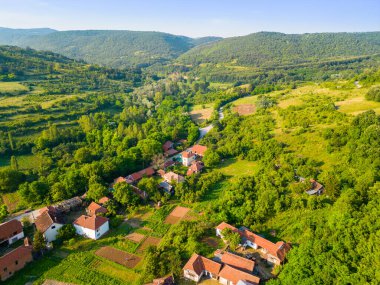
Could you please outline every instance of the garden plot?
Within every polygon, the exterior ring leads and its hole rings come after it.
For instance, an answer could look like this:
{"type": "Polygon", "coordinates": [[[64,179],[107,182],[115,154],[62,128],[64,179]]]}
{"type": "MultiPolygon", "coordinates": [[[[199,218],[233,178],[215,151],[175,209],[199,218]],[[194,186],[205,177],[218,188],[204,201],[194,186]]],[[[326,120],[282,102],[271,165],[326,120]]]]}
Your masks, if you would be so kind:
{"type": "Polygon", "coordinates": [[[144,251],[150,246],[156,246],[160,243],[161,239],[159,238],[152,237],[148,237],[141,245],[138,250],[137,252],[140,253],[144,251]]]}
{"type": "Polygon", "coordinates": [[[179,222],[182,218],[186,216],[186,215],[190,210],[189,208],[181,207],[182,206],[177,206],[167,217],[165,220],[165,223],[170,224],[175,224],[179,222]]]}
{"type": "Polygon", "coordinates": [[[133,268],[140,262],[141,258],[135,255],[114,248],[112,247],[106,246],[101,248],[95,252],[96,255],[104,258],[129,268],[133,268]]]}
{"type": "Polygon", "coordinates": [[[132,233],[128,235],[127,234],[126,238],[131,241],[137,243],[141,242],[145,237],[145,235],[138,233],[132,233]]]}

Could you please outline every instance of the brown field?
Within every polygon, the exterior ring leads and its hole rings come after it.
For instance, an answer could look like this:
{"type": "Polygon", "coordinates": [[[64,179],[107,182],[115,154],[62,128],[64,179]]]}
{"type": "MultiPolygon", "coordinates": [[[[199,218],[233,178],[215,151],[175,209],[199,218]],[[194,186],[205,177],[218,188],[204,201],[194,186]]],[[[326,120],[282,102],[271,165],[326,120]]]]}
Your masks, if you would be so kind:
{"type": "Polygon", "coordinates": [[[95,254],[99,256],[107,259],[129,268],[133,268],[140,262],[141,258],[135,255],[113,248],[114,247],[105,246],[96,251],[95,254]]]}
{"type": "Polygon", "coordinates": [[[165,222],[166,224],[170,224],[172,225],[177,223],[182,219],[179,217],[175,217],[170,215],[166,217],[165,222]]]}
{"type": "Polygon", "coordinates": [[[234,107],[233,110],[239,114],[240,115],[249,115],[255,112],[256,108],[255,105],[249,104],[242,104],[244,105],[239,105],[234,107]]]}
{"type": "Polygon", "coordinates": [[[165,223],[170,224],[175,224],[179,222],[182,218],[186,216],[186,215],[190,210],[189,208],[181,207],[182,206],[178,206],[166,217],[165,222],[165,223]]]}
{"type": "Polygon", "coordinates": [[[209,246],[216,249],[219,247],[219,243],[218,239],[211,237],[206,237],[201,241],[203,242],[209,246]]]}
{"type": "Polygon", "coordinates": [[[210,119],[213,111],[213,108],[204,108],[206,109],[195,110],[191,111],[190,114],[191,119],[196,123],[200,124],[209,119],[210,119]]]}
{"type": "Polygon", "coordinates": [[[160,243],[161,239],[159,238],[152,237],[148,237],[142,244],[139,248],[138,251],[140,253],[144,251],[150,246],[156,246],[160,243]]]}
{"type": "Polygon", "coordinates": [[[125,237],[133,242],[139,243],[140,242],[145,238],[145,235],[137,233],[132,233],[128,235],[125,237]]]}

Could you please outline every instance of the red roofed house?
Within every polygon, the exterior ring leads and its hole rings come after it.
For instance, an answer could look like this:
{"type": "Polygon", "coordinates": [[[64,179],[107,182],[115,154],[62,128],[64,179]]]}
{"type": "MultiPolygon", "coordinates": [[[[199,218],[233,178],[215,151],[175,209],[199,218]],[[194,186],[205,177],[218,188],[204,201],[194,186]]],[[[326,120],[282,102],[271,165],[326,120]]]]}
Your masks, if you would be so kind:
{"type": "Polygon", "coordinates": [[[310,186],[310,188],[306,190],[306,193],[310,195],[320,195],[324,192],[324,188],[322,184],[321,184],[315,180],[314,179],[310,179],[311,188],[310,186]]]}
{"type": "Polygon", "coordinates": [[[49,242],[56,240],[56,237],[58,233],[58,231],[64,224],[60,217],[54,213],[50,211],[45,211],[40,216],[39,215],[35,221],[35,225],[38,231],[40,231],[44,236],[46,241],[49,242]]]}
{"type": "Polygon", "coordinates": [[[194,253],[187,263],[185,265],[183,269],[185,278],[187,278],[196,282],[199,282],[200,280],[203,276],[208,277],[215,279],[219,278],[218,277],[218,274],[222,266],[223,265],[219,263],[194,253]]]}
{"type": "Polygon", "coordinates": [[[23,227],[21,222],[17,220],[13,220],[0,224],[0,244],[7,242],[8,244],[12,244],[20,239],[25,237],[24,236],[23,227]]]}
{"type": "Polygon", "coordinates": [[[174,279],[172,275],[170,275],[160,278],[158,278],[154,279],[152,283],[144,284],[147,285],[173,285],[175,284],[174,279]]]}
{"type": "Polygon", "coordinates": [[[206,151],[207,151],[207,147],[206,146],[198,145],[194,145],[191,149],[192,152],[199,156],[203,157],[206,151]]]}
{"type": "Polygon", "coordinates": [[[199,161],[194,161],[196,162],[193,162],[187,172],[187,176],[189,176],[195,173],[200,173],[204,167],[204,166],[203,162],[199,161]]]}
{"type": "Polygon", "coordinates": [[[107,213],[107,209],[98,204],[94,202],[91,202],[89,206],[88,206],[86,210],[87,214],[91,216],[94,215],[103,214],[107,213]]]}
{"type": "Polygon", "coordinates": [[[101,216],[89,216],[83,215],[76,219],[73,224],[76,230],[77,234],[96,240],[100,238],[102,236],[109,231],[109,219],[101,216]]]}
{"type": "Polygon", "coordinates": [[[100,198],[98,202],[100,205],[104,205],[110,201],[110,198],[109,198],[105,196],[105,197],[100,198]]]}
{"type": "Polygon", "coordinates": [[[240,270],[245,271],[251,273],[253,272],[255,266],[255,262],[251,260],[232,253],[225,251],[219,250],[219,249],[215,251],[214,255],[217,260],[223,263],[231,266],[240,270]]]}
{"type": "Polygon", "coordinates": [[[171,171],[167,173],[163,177],[165,181],[169,183],[172,183],[173,181],[177,183],[181,183],[181,182],[185,181],[185,178],[182,176],[171,171]]]}
{"type": "Polygon", "coordinates": [[[196,158],[196,157],[195,153],[194,153],[190,151],[185,151],[181,153],[182,157],[182,164],[185,166],[190,166],[192,163],[196,158]]]}
{"type": "Polygon", "coordinates": [[[238,269],[231,267],[233,266],[225,265],[221,271],[219,273],[219,283],[226,285],[234,285],[238,284],[239,281],[244,281],[249,284],[256,285],[258,285],[260,281],[260,278],[251,274],[238,269]]]}
{"type": "Polygon", "coordinates": [[[163,145],[162,147],[164,152],[166,152],[171,149],[173,148],[174,143],[170,141],[166,141],[163,145]]]}
{"type": "Polygon", "coordinates": [[[264,258],[269,262],[278,265],[284,261],[286,253],[291,249],[290,244],[281,241],[274,243],[250,231],[246,228],[242,227],[238,229],[224,222],[216,227],[216,236],[223,237],[221,233],[223,229],[228,228],[235,232],[239,233],[242,239],[243,246],[248,246],[255,249],[259,249],[264,254],[264,258]]]}
{"type": "Polygon", "coordinates": [[[132,184],[137,182],[143,178],[145,176],[150,177],[154,175],[155,171],[152,167],[149,167],[147,168],[137,172],[133,173],[126,177],[126,182],[132,184]]]}
{"type": "Polygon", "coordinates": [[[1,257],[0,258],[0,280],[3,281],[7,279],[12,276],[16,272],[20,270],[29,262],[33,261],[32,252],[32,248],[26,240],[24,245],[20,246],[1,257]]]}

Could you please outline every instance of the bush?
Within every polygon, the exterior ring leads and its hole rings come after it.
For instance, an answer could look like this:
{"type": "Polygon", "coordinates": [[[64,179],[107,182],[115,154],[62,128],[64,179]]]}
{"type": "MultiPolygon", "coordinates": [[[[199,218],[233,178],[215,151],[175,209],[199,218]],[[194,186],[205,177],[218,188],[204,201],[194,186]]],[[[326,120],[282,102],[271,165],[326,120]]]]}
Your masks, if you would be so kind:
{"type": "Polygon", "coordinates": [[[380,86],[374,86],[372,87],[371,87],[366,95],[366,99],[372,101],[380,102],[380,86]]]}

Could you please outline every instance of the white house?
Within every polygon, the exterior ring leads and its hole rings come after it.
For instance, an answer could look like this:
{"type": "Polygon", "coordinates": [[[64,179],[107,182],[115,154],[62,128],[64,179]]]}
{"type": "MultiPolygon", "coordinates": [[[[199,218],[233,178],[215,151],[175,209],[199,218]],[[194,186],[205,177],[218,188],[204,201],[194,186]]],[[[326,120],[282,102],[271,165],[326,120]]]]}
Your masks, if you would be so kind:
{"type": "Polygon", "coordinates": [[[182,164],[187,167],[191,165],[194,160],[196,159],[196,155],[193,152],[189,151],[185,151],[181,153],[182,157],[182,164]]]}
{"type": "Polygon", "coordinates": [[[218,274],[222,266],[223,265],[212,260],[199,255],[194,253],[187,263],[185,265],[183,269],[185,279],[186,278],[192,280],[196,282],[199,282],[203,276],[209,278],[218,279],[218,274]]]}
{"type": "Polygon", "coordinates": [[[96,240],[100,238],[102,236],[109,231],[109,219],[101,216],[89,216],[83,215],[79,217],[79,218],[75,220],[73,224],[76,230],[77,234],[96,240]]]}
{"type": "Polygon", "coordinates": [[[7,242],[8,244],[12,244],[20,239],[24,238],[24,236],[23,227],[21,222],[17,220],[12,220],[7,222],[0,224],[0,244],[4,242],[7,242]]]}
{"type": "Polygon", "coordinates": [[[35,223],[37,230],[41,232],[47,242],[50,242],[55,241],[59,230],[64,224],[60,218],[51,211],[48,210],[44,212],[39,215],[35,221],[35,223]]]}

